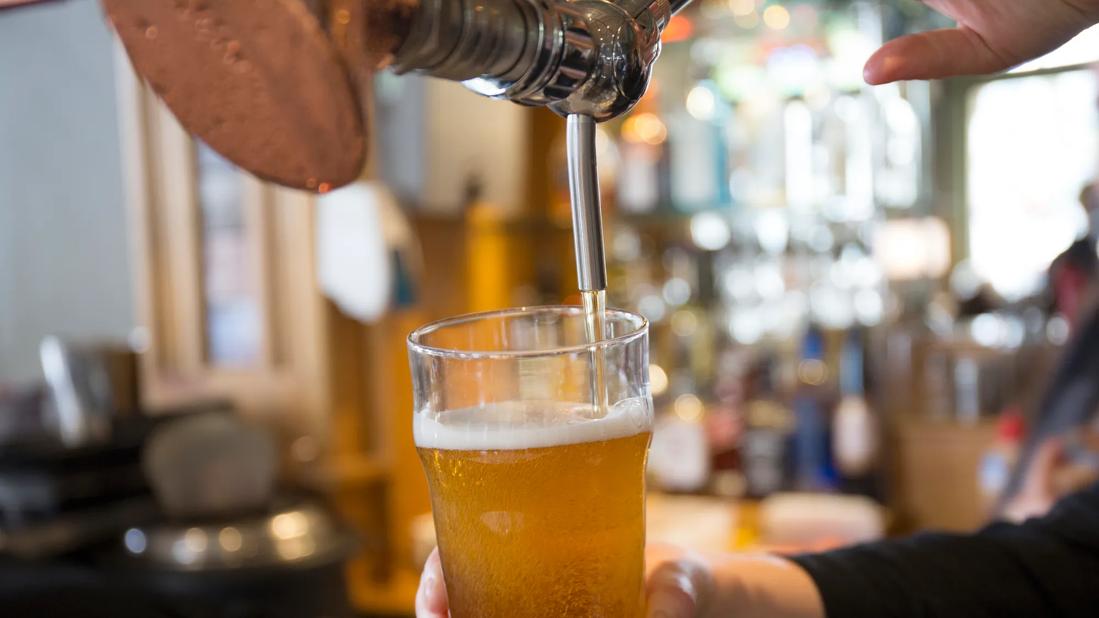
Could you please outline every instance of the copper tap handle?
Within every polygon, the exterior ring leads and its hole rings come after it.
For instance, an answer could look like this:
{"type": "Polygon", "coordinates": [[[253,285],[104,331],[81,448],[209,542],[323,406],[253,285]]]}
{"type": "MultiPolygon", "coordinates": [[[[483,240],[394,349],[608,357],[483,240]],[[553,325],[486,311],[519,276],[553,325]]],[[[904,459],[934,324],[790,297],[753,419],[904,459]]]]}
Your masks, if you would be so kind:
{"type": "Polygon", "coordinates": [[[321,190],[350,182],[360,175],[366,155],[366,133],[358,100],[338,52],[316,17],[301,0],[102,0],[104,9],[139,73],[188,130],[239,166],[265,179],[297,188],[321,190]]]}

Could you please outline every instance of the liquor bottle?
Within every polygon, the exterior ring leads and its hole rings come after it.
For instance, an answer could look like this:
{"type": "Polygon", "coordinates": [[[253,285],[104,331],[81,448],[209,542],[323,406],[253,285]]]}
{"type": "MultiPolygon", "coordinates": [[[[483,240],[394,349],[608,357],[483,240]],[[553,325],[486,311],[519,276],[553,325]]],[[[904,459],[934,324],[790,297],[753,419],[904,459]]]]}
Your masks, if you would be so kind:
{"type": "Polygon", "coordinates": [[[658,418],[655,424],[649,458],[649,472],[655,485],[664,491],[698,493],[705,489],[710,479],[710,454],[707,442],[705,419],[706,412],[705,405],[695,393],[697,389],[689,371],[681,370],[672,376],[670,392],[670,405],[658,418]]]}
{"type": "Polygon", "coordinates": [[[745,374],[743,348],[730,348],[723,349],[719,355],[716,369],[714,386],[715,402],[707,411],[705,422],[711,460],[710,492],[715,495],[732,498],[742,498],[748,489],[743,469],[741,449],[745,428],[746,397],[749,385],[745,374]]]}
{"type": "Polygon", "coordinates": [[[728,147],[725,137],[725,120],[730,112],[710,80],[700,80],[689,89],[684,107],[667,115],[669,152],[670,196],[673,207],[680,212],[692,212],[729,205],[731,201],[728,184],[728,147]]]}
{"type": "Polygon", "coordinates": [[[852,330],[847,333],[841,357],[841,399],[833,418],[832,445],[837,468],[843,478],[845,488],[861,491],[857,486],[865,485],[874,473],[879,447],[879,430],[877,420],[864,395],[864,363],[863,338],[860,330],[852,330]]]}
{"type": "Polygon", "coordinates": [[[715,361],[715,326],[711,311],[714,303],[713,256],[708,252],[688,251],[675,248],[665,252],[665,261],[669,277],[664,285],[664,296],[669,308],[669,324],[682,365],[689,369],[701,393],[710,391],[713,385],[715,361]]]}
{"type": "Polygon", "coordinates": [[[633,214],[647,214],[656,211],[664,200],[667,192],[667,180],[668,130],[659,114],[659,83],[654,80],[652,87],[621,125],[618,147],[619,157],[619,172],[617,178],[617,205],[622,212],[633,214]]]}
{"type": "Polygon", "coordinates": [[[810,327],[805,335],[797,368],[798,381],[792,405],[795,423],[792,445],[796,487],[803,490],[822,491],[836,489],[837,476],[832,459],[831,446],[830,399],[828,389],[831,376],[824,355],[824,337],[818,328],[810,327]]]}
{"type": "Polygon", "coordinates": [[[793,425],[793,416],[791,411],[780,399],[777,387],[775,359],[768,359],[762,363],[754,380],[754,394],[745,407],[745,428],[741,451],[741,456],[748,496],[761,498],[789,487],[788,456],[789,438],[793,425]]]}
{"type": "Polygon", "coordinates": [[[469,297],[468,309],[473,312],[497,309],[510,306],[511,284],[509,239],[506,226],[506,218],[501,207],[484,200],[481,180],[474,176],[466,180],[464,213],[467,254],[466,259],[467,286],[469,297]]]}
{"type": "Polygon", "coordinates": [[[874,90],[881,113],[880,145],[877,149],[875,177],[877,201],[889,208],[906,209],[914,205],[919,197],[922,156],[922,133],[920,119],[912,104],[901,93],[899,85],[891,84],[874,90]]]}

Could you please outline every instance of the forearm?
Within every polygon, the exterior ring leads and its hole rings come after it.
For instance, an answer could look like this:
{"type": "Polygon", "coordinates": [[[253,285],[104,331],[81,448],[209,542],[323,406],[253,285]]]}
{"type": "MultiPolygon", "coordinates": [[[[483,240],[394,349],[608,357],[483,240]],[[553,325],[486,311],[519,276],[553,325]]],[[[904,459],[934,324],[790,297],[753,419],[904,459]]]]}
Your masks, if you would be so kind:
{"type": "Polygon", "coordinates": [[[708,557],[714,578],[714,589],[711,601],[704,609],[703,618],[823,618],[825,614],[820,595],[815,584],[806,571],[793,562],[778,557],[763,555],[722,555],[708,557]]]}
{"type": "Polygon", "coordinates": [[[928,534],[792,558],[811,576],[827,614],[847,618],[946,618],[956,616],[996,616],[1000,618],[1042,616],[1094,616],[1099,597],[1099,485],[1059,502],[1050,515],[1018,525],[997,524],[972,535],[928,534]]]}

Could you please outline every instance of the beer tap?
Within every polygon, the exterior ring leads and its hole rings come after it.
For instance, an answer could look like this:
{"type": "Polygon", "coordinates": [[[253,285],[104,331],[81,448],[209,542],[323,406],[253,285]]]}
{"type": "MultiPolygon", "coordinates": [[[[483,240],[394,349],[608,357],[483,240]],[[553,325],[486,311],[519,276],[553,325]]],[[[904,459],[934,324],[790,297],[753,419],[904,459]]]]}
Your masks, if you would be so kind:
{"type": "Polygon", "coordinates": [[[292,187],[321,191],[351,182],[361,173],[366,151],[364,92],[374,72],[387,68],[399,73],[413,72],[458,81],[482,95],[550,109],[563,116],[580,115],[597,122],[613,118],[631,109],[645,92],[660,46],[660,35],[672,15],[690,0],[318,0],[101,0],[136,69],[188,129],[234,163],[259,177],[292,187]]]}
{"type": "Polygon", "coordinates": [[[481,95],[549,109],[567,118],[568,157],[577,273],[593,342],[602,339],[606,275],[595,144],[595,123],[616,117],[632,108],[645,93],[660,46],[660,35],[674,13],[690,0],[311,0],[101,0],[136,69],[188,129],[234,163],[260,177],[292,187],[323,191],[354,181],[361,172],[366,154],[365,108],[359,95],[376,70],[390,68],[398,73],[414,72],[457,81],[481,95]]]}

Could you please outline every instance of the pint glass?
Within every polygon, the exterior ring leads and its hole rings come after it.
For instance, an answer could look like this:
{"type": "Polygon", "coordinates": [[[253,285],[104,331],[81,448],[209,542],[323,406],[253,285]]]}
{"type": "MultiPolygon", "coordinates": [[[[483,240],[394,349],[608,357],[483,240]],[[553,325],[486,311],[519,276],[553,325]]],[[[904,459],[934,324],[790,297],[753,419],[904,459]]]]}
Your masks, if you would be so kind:
{"type": "Polygon", "coordinates": [[[452,618],[635,618],[643,612],[644,482],[646,456],[652,430],[652,407],[648,384],[647,322],[639,315],[608,309],[605,341],[587,343],[584,314],[580,307],[534,307],[462,316],[427,325],[410,334],[409,346],[414,392],[414,437],[429,485],[440,552],[452,618]]]}

